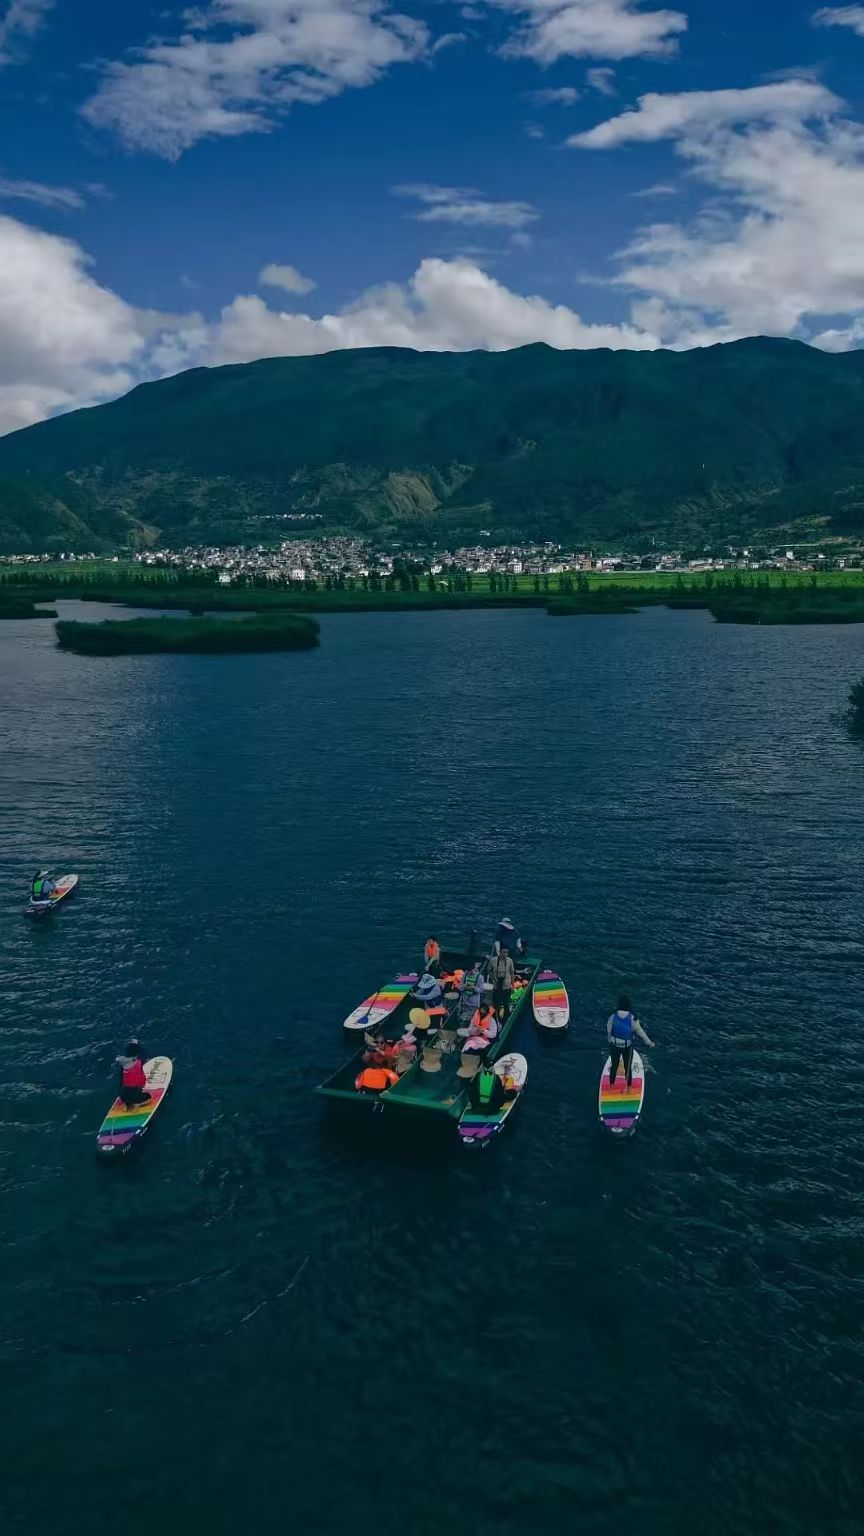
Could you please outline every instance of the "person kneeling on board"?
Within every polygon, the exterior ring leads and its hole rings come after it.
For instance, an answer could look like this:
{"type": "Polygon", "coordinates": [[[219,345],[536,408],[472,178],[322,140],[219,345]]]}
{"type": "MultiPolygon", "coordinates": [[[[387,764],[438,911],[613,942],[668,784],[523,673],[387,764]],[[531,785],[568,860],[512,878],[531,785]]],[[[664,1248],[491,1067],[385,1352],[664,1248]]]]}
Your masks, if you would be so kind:
{"type": "Polygon", "coordinates": [[[493,1113],[502,1107],[505,1099],[505,1089],[501,1077],[496,1073],[491,1065],[483,1065],[470,1083],[469,1094],[472,1108],[476,1111],[486,1111],[493,1113]]]}
{"type": "Polygon", "coordinates": [[[374,1066],[370,1065],[363,1068],[355,1080],[355,1088],[360,1092],[382,1093],[399,1080],[396,1072],[387,1066],[374,1066]]]}
{"type": "Polygon", "coordinates": [[[632,1086],[632,1062],[635,1038],[639,1038],[647,1047],[653,1047],[653,1042],[644,1031],[634,1013],[632,1003],[628,997],[622,995],[618,1000],[616,1011],[611,1015],[607,1023],[607,1036],[609,1044],[611,1061],[609,1076],[611,1086],[614,1087],[619,1067],[622,1061],[624,1066],[626,1087],[632,1086]]]}
{"type": "Polygon", "coordinates": [[[128,1111],[151,1102],[151,1094],[146,1091],[146,1077],[144,1065],[146,1057],[139,1041],[133,1040],[127,1043],[124,1055],[116,1057],[117,1063],[121,1070],[121,1083],[119,1097],[128,1111]]]}
{"type": "Polygon", "coordinates": [[[46,901],[52,896],[56,889],[56,882],[50,877],[46,871],[40,871],[33,879],[31,886],[31,899],[35,902],[46,901]]]}

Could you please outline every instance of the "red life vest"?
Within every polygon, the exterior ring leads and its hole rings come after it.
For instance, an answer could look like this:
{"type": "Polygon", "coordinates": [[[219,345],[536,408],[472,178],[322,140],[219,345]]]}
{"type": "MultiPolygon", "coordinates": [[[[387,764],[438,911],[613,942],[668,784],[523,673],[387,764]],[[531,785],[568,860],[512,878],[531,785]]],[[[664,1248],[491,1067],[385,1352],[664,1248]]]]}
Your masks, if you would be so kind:
{"type": "Polygon", "coordinates": [[[146,1076],[141,1058],[136,1058],[132,1064],[122,1069],[122,1081],[124,1087],[144,1088],[146,1084],[146,1076]]]}

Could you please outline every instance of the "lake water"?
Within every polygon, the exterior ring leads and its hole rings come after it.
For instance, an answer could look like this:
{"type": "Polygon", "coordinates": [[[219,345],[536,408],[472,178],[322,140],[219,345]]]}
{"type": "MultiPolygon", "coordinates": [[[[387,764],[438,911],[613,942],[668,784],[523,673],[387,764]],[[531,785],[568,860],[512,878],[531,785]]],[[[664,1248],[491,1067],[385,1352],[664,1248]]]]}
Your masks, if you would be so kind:
{"type": "Polygon", "coordinates": [[[55,651],[49,622],[0,624],[0,1346],[5,1528],[64,1536],[116,1526],[126,1536],[241,1532],[435,1536],[606,1535],[611,1519],[648,1535],[847,1532],[860,1515],[864,1272],[861,967],[864,752],[837,720],[849,683],[864,672],[864,629],[719,627],[700,612],[562,621],[504,611],[326,617],[318,653],[229,657],[83,658],[55,651]],[[559,1050],[520,1027],[531,1075],[520,1112],[496,1147],[473,1157],[455,1145],[340,1131],[311,1090],[345,1055],[340,1018],[418,954],[428,932],[486,931],[507,913],[570,984],[574,1024],[559,1050]],[[112,1060],[130,1032],[176,1060],[175,1088],[137,1161],[98,1165],[93,1137],[112,1095],[112,1060]],[[631,990],[657,1047],[638,1136],[618,1145],[596,1126],[604,1021],[620,986],[631,990]],[[43,925],[21,915],[29,878],[40,863],[81,871],[80,894],[43,925]]]}

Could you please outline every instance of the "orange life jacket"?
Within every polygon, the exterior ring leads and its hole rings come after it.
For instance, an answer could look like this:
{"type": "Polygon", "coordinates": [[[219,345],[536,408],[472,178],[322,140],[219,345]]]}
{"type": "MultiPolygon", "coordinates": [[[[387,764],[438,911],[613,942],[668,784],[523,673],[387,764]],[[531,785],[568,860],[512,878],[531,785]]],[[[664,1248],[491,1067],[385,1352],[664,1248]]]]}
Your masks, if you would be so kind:
{"type": "Polygon", "coordinates": [[[399,1080],[397,1074],[389,1068],[369,1066],[365,1068],[358,1076],[355,1081],[355,1086],[358,1091],[367,1090],[381,1092],[399,1080]]]}

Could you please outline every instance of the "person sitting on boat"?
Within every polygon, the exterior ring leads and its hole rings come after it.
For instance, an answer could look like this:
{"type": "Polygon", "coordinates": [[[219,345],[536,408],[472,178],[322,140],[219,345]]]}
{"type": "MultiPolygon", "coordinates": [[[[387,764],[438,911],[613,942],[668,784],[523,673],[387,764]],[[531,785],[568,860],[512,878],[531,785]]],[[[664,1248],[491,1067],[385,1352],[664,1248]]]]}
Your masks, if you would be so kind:
{"type": "Polygon", "coordinates": [[[468,1037],[463,1048],[463,1054],[484,1054],[499,1034],[499,1022],[493,1006],[487,1003],[476,1010],[468,1029],[468,1037]]]}
{"type": "Polygon", "coordinates": [[[422,1006],[427,1009],[438,1007],[441,1003],[443,992],[439,979],[426,971],[414,989],[413,995],[422,1006]]]}
{"type": "Polygon", "coordinates": [[[400,1042],[374,1038],[367,1035],[366,1040],[367,1049],[363,1055],[362,1060],[365,1065],[380,1066],[392,1066],[400,1047],[400,1042]]]}
{"type": "Polygon", "coordinates": [[[355,1080],[355,1087],[359,1092],[382,1093],[398,1081],[398,1074],[390,1067],[368,1065],[363,1068],[355,1080]]]}
{"type": "Polygon", "coordinates": [[[610,1085],[614,1087],[620,1063],[624,1064],[626,1088],[632,1086],[632,1063],[635,1040],[637,1036],[648,1048],[653,1047],[653,1041],[647,1036],[635,1014],[629,997],[622,995],[618,1000],[616,1011],[610,1016],[607,1025],[607,1036],[609,1044],[611,1061],[610,1070],[610,1085]]]}
{"type": "Polygon", "coordinates": [[[439,942],[435,936],[431,936],[427,941],[424,950],[424,972],[434,976],[438,975],[440,968],[440,959],[441,955],[439,942]]]}
{"type": "Polygon", "coordinates": [[[128,1110],[151,1102],[151,1094],[146,1092],[145,1053],[138,1039],[127,1042],[124,1054],[116,1059],[121,1071],[121,1083],[119,1097],[128,1110]]]}
{"type": "Polygon", "coordinates": [[[49,875],[47,871],[40,871],[33,879],[31,887],[31,899],[35,902],[47,901],[52,896],[56,889],[56,883],[49,875]]]}
{"type": "Polygon", "coordinates": [[[510,919],[505,917],[499,923],[493,946],[493,954],[497,954],[502,950],[507,950],[514,957],[523,952],[523,944],[510,919]]]}

